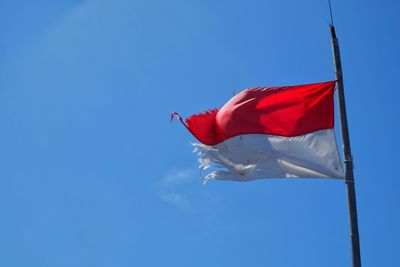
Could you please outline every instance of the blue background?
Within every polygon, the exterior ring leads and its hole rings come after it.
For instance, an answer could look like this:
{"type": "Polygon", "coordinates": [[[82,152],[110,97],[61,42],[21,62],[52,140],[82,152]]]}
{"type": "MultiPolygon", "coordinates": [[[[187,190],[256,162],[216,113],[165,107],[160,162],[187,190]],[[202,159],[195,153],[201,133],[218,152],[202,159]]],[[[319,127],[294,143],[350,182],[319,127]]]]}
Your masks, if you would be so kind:
{"type": "MultiPolygon", "coordinates": [[[[177,110],[184,116],[221,106],[232,94],[248,87],[304,84],[334,79],[329,30],[329,13],[327,1],[305,0],[231,1],[181,0],[5,1],[0,4],[0,266],[153,266],[278,266],[351,266],[348,220],[344,182],[335,180],[262,180],[249,183],[211,182],[204,187],[190,143],[195,139],[178,123],[169,124],[169,114],[177,110]]],[[[341,46],[350,131],[354,158],[363,266],[400,266],[398,254],[400,186],[398,171],[399,94],[399,3],[395,1],[355,1],[333,0],[334,20],[341,46]]]]}

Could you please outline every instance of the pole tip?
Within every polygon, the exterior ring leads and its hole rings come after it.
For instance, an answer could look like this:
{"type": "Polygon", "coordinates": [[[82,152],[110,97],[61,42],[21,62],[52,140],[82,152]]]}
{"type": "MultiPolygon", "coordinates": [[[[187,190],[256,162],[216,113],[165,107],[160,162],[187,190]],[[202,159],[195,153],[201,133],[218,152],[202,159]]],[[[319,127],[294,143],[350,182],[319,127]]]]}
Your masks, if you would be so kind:
{"type": "Polygon", "coordinates": [[[332,8],[331,4],[331,0],[328,0],[330,15],[331,25],[335,24],[333,22],[332,8]]]}

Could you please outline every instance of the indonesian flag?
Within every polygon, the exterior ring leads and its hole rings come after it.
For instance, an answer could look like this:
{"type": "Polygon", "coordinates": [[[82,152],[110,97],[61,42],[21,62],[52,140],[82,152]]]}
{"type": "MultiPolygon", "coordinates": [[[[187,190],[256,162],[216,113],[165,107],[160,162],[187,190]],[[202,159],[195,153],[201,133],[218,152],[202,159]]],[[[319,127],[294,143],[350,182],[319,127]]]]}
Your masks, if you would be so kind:
{"type": "Polygon", "coordinates": [[[195,152],[199,155],[200,169],[211,170],[205,177],[206,181],[212,179],[243,181],[266,178],[344,178],[343,170],[341,165],[334,133],[334,95],[335,81],[314,84],[278,87],[260,87],[247,89],[236,95],[219,109],[214,109],[188,117],[185,124],[177,112],[172,114],[177,116],[184,125],[201,143],[194,144],[195,152]]]}

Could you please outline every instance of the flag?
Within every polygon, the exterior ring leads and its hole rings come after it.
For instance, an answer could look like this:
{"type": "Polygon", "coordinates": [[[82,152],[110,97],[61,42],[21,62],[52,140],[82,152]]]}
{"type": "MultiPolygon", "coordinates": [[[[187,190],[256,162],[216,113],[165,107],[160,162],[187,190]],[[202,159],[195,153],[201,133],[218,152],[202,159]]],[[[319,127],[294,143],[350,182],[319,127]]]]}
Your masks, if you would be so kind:
{"type": "Polygon", "coordinates": [[[344,175],[339,156],[334,131],[334,95],[335,81],[295,86],[249,88],[236,95],[219,109],[214,109],[191,116],[184,121],[177,113],[171,114],[178,117],[184,125],[201,143],[193,144],[198,155],[201,169],[210,171],[205,177],[206,181],[212,179],[243,181],[266,178],[332,178],[343,179],[344,175]]]}

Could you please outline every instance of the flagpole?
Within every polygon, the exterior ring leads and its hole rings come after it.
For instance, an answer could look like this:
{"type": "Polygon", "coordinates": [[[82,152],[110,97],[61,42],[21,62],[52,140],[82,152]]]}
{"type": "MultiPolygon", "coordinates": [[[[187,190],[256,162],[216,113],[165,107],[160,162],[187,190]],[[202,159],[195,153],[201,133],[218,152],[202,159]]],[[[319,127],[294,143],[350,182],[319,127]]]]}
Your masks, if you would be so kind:
{"type": "Polygon", "coordinates": [[[351,151],[346,109],[344,90],[342,70],[339,46],[338,39],[337,39],[334,26],[331,23],[330,28],[332,45],[337,86],[338,99],[340,119],[341,128],[342,144],[344,161],[345,171],[347,197],[350,226],[351,239],[352,259],[353,267],[361,267],[361,262],[359,238],[357,211],[355,188],[353,170],[353,163],[351,151]]]}

